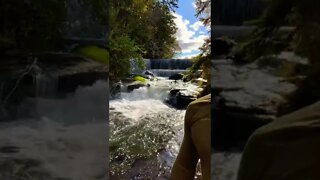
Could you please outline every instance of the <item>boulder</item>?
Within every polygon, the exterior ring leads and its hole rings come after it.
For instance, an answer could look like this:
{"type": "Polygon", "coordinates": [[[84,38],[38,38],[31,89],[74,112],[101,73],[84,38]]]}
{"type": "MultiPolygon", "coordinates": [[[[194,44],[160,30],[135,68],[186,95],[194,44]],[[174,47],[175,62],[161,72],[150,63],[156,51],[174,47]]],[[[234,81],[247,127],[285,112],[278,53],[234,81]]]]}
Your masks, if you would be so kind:
{"type": "Polygon", "coordinates": [[[235,41],[232,40],[227,38],[220,37],[218,38],[213,39],[212,43],[213,45],[213,55],[215,56],[228,55],[231,51],[235,44],[236,44],[235,41]]]}
{"type": "Polygon", "coordinates": [[[174,96],[182,89],[173,89],[171,90],[170,91],[170,95],[174,96]]]}
{"type": "Polygon", "coordinates": [[[138,89],[142,87],[150,87],[150,84],[141,82],[140,81],[137,81],[133,82],[127,85],[127,92],[130,92],[136,89],[138,89]]]}
{"type": "Polygon", "coordinates": [[[197,99],[197,97],[196,96],[186,95],[182,94],[184,93],[179,92],[178,94],[177,92],[176,101],[176,108],[180,109],[184,109],[187,108],[188,105],[193,101],[197,99]]]}
{"type": "Polygon", "coordinates": [[[183,79],[184,75],[180,73],[176,74],[175,74],[169,77],[170,80],[179,80],[183,79]]]}
{"type": "Polygon", "coordinates": [[[203,86],[207,84],[209,82],[205,79],[201,78],[196,78],[198,79],[194,79],[190,82],[195,83],[199,86],[203,86]]]}
{"type": "Polygon", "coordinates": [[[185,89],[171,89],[169,98],[166,99],[166,102],[176,108],[181,109],[186,109],[189,104],[193,101],[197,99],[197,97],[199,94],[199,92],[189,91],[191,90],[185,89]]]}
{"type": "Polygon", "coordinates": [[[147,70],[143,72],[143,74],[148,76],[148,77],[152,76],[150,77],[155,77],[154,73],[153,73],[150,71],[147,70]]]}

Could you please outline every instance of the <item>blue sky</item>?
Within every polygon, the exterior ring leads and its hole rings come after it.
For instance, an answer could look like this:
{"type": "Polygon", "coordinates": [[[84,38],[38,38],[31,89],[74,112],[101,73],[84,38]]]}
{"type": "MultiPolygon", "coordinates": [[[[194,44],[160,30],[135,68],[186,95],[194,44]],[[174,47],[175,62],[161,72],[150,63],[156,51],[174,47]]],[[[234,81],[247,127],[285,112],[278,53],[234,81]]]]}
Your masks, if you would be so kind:
{"type": "Polygon", "coordinates": [[[195,5],[195,0],[179,0],[179,7],[174,14],[176,18],[175,22],[178,28],[178,31],[176,35],[177,39],[182,50],[181,52],[176,54],[174,58],[189,58],[195,56],[200,53],[199,49],[198,48],[203,44],[203,40],[207,37],[209,36],[209,34],[207,30],[203,25],[195,16],[196,12],[195,5]]]}

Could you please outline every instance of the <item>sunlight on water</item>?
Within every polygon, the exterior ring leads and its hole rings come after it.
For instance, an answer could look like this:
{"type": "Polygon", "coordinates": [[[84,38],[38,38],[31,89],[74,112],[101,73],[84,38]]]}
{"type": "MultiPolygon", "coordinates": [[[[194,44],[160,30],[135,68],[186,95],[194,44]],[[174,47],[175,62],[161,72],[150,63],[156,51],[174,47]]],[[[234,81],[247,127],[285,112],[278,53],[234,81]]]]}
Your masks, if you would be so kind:
{"type": "Polygon", "coordinates": [[[162,80],[153,85],[149,88],[142,88],[135,90],[131,93],[122,93],[120,99],[110,101],[110,170],[111,178],[117,179],[118,178],[148,178],[159,179],[167,177],[178,151],[183,135],[183,123],[185,110],[177,110],[168,106],[162,102],[168,94],[168,90],[173,86],[172,81],[162,80]]]}

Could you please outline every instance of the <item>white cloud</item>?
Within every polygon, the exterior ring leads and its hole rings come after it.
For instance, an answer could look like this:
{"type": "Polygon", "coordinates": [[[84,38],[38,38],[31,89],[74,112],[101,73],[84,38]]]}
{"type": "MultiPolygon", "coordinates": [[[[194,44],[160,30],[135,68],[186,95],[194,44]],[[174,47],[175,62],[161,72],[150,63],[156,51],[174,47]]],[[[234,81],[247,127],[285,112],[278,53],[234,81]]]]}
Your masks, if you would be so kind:
{"type": "Polygon", "coordinates": [[[196,10],[197,7],[195,1],[194,3],[193,1],[192,5],[196,10]]]}
{"type": "Polygon", "coordinates": [[[193,24],[189,26],[195,31],[197,31],[201,28],[200,27],[204,26],[202,22],[200,21],[198,21],[193,24]]]}
{"type": "Polygon", "coordinates": [[[175,20],[174,20],[177,26],[178,30],[176,34],[176,37],[179,44],[181,48],[181,52],[184,53],[192,53],[190,52],[196,51],[201,47],[204,42],[204,38],[205,40],[208,36],[209,35],[200,34],[202,35],[195,36],[197,31],[200,29],[194,30],[197,28],[191,28],[191,26],[195,26],[196,23],[197,25],[197,22],[192,25],[189,27],[190,21],[187,20],[183,18],[184,17],[176,13],[174,13],[172,14],[176,17],[175,20]]]}
{"type": "Polygon", "coordinates": [[[195,53],[189,54],[180,54],[176,55],[176,57],[174,58],[183,59],[191,59],[195,57],[200,54],[200,51],[195,53]]]}
{"type": "Polygon", "coordinates": [[[195,32],[191,30],[189,30],[188,26],[190,22],[189,20],[184,20],[182,16],[176,13],[173,13],[173,14],[176,18],[174,19],[174,23],[175,21],[177,28],[178,26],[178,30],[176,36],[176,37],[178,41],[182,41],[183,40],[192,38],[195,34],[195,32]]]}

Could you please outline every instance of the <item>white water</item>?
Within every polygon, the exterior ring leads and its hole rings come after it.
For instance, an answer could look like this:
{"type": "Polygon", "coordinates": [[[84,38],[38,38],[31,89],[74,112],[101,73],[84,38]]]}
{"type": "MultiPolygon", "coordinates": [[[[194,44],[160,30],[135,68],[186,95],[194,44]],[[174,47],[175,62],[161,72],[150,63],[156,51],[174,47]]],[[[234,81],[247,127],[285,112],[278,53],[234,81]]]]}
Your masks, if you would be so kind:
{"type": "Polygon", "coordinates": [[[19,121],[4,123],[0,124],[0,161],[0,165],[6,168],[0,168],[0,179],[16,179],[19,177],[25,177],[25,179],[54,179],[61,178],[76,180],[101,180],[107,178],[107,153],[108,155],[107,142],[108,135],[107,126],[107,110],[108,106],[107,101],[107,96],[108,82],[98,81],[91,87],[81,87],[72,95],[65,99],[45,99],[41,98],[37,99],[37,113],[40,118],[28,119],[21,118],[19,121]],[[15,160],[33,160],[41,164],[32,166],[15,160]],[[17,153],[6,153],[1,151],[4,147],[18,147],[13,149],[17,153]],[[23,174],[18,171],[24,167],[23,174]]]}
{"type": "Polygon", "coordinates": [[[110,166],[111,170],[111,179],[167,179],[176,156],[183,136],[183,126],[185,110],[177,110],[166,105],[163,101],[167,96],[169,90],[173,87],[182,87],[196,90],[197,86],[187,83],[169,81],[171,80],[162,79],[151,83],[151,87],[137,89],[130,93],[121,92],[121,98],[110,101],[110,144],[111,162],[110,166]]]}
{"type": "Polygon", "coordinates": [[[176,74],[181,73],[185,73],[189,70],[186,70],[191,67],[193,63],[192,62],[191,60],[187,59],[146,59],[144,60],[145,66],[146,64],[145,69],[143,69],[139,68],[135,59],[131,61],[132,72],[137,73],[141,73],[145,70],[151,71],[151,72],[157,76],[164,77],[169,77],[176,74]]]}
{"type": "Polygon", "coordinates": [[[220,152],[218,153],[213,153],[211,156],[211,160],[212,164],[211,171],[212,179],[221,180],[235,180],[237,179],[237,175],[239,168],[242,155],[242,153],[238,152],[220,152]]]}

